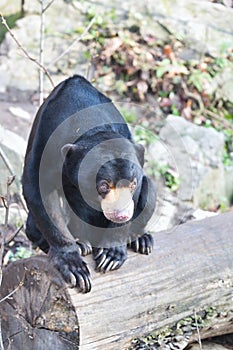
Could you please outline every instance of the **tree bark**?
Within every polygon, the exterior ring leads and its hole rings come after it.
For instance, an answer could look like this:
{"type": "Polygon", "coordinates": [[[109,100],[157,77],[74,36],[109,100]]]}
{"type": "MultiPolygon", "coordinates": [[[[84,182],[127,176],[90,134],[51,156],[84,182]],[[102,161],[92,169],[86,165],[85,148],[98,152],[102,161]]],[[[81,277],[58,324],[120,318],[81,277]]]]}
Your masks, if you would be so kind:
{"type": "Polygon", "coordinates": [[[25,9],[24,8],[25,4],[25,0],[21,0],[21,16],[23,17],[25,14],[25,9]]]}
{"type": "Polygon", "coordinates": [[[163,231],[154,234],[155,247],[151,255],[147,256],[131,253],[122,268],[116,271],[104,274],[94,272],[94,264],[91,257],[85,258],[92,272],[92,291],[88,294],[80,294],[66,287],[57,271],[50,267],[46,256],[39,256],[13,263],[4,271],[1,295],[1,299],[16,288],[16,292],[0,304],[1,311],[3,339],[6,346],[11,339],[11,349],[24,350],[53,348],[57,350],[64,349],[98,350],[135,349],[140,349],[140,344],[152,344],[160,349],[184,349],[187,344],[197,339],[197,334],[204,338],[233,332],[233,213],[227,213],[200,221],[191,222],[181,225],[170,231],[163,231]],[[152,332],[151,336],[141,340],[131,340],[152,332]]]}

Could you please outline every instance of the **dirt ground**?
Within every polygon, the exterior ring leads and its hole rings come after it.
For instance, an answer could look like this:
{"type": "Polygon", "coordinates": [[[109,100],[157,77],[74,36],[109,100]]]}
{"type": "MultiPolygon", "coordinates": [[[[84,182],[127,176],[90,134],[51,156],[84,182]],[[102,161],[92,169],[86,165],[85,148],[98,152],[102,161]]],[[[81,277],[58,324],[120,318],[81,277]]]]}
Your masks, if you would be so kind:
{"type": "Polygon", "coordinates": [[[28,101],[26,98],[24,99],[17,98],[17,95],[7,94],[0,97],[0,108],[1,112],[0,119],[0,125],[7,129],[12,131],[23,138],[26,141],[28,137],[33,119],[34,119],[38,107],[28,98],[28,101]],[[13,107],[14,108],[20,109],[28,113],[30,118],[25,118],[21,116],[16,116],[9,110],[13,107]]]}

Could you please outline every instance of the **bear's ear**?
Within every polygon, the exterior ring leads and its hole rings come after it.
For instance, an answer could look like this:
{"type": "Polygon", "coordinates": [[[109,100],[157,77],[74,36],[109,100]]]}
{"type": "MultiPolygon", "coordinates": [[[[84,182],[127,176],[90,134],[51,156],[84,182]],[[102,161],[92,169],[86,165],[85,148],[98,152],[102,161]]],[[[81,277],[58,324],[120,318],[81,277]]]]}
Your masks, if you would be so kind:
{"type": "Polygon", "coordinates": [[[144,163],[144,154],[145,150],[143,146],[144,145],[139,144],[135,144],[134,146],[136,151],[137,157],[139,161],[141,166],[143,167],[144,163]]]}
{"type": "Polygon", "coordinates": [[[69,152],[73,151],[78,147],[74,144],[65,144],[61,149],[62,160],[64,161],[68,153],[69,152]]]}

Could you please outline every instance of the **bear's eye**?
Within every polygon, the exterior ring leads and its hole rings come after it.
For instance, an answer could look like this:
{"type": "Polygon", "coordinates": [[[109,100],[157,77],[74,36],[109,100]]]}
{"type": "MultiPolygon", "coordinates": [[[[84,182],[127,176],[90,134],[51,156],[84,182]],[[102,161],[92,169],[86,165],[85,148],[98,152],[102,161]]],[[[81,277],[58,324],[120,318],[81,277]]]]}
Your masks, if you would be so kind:
{"type": "Polygon", "coordinates": [[[137,179],[135,178],[130,184],[130,188],[133,193],[136,189],[137,185],[137,179]]]}
{"type": "Polygon", "coordinates": [[[99,193],[102,194],[108,193],[110,188],[108,183],[106,181],[102,181],[99,185],[97,190],[98,190],[99,193]]]}

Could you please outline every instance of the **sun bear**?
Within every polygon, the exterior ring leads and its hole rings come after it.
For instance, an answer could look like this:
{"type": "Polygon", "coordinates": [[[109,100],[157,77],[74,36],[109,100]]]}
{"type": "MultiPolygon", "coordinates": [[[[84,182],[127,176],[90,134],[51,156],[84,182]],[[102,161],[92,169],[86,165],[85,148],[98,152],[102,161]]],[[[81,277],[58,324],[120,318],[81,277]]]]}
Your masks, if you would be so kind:
{"type": "Polygon", "coordinates": [[[156,197],[154,183],[143,173],[144,149],[142,145],[136,144],[128,127],[120,113],[111,101],[83,77],[76,75],[59,84],[51,93],[40,108],[34,121],[28,142],[22,180],[23,192],[29,211],[26,227],[26,234],[33,243],[47,253],[51,261],[60,272],[67,283],[85,293],[91,291],[90,271],[81,256],[92,253],[96,262],[96,271],[105,272],[120,268],[127,257],[127,247],[142,254],[148,254],[152,251],[153,241],[152,236],[145,232],[145,227],[154,212],[156,197]]]}

